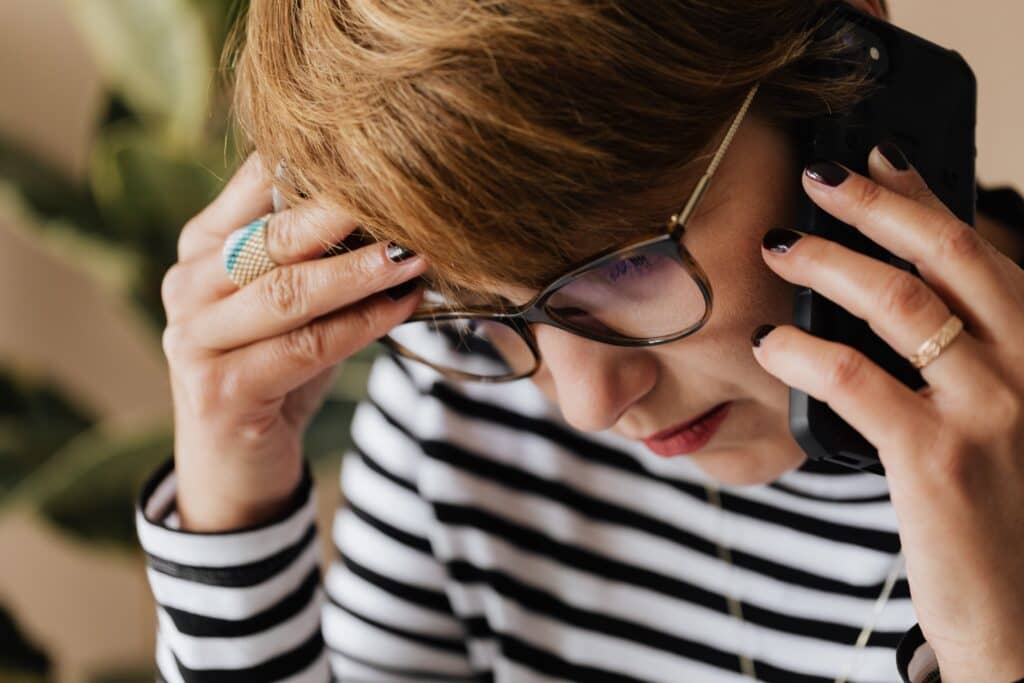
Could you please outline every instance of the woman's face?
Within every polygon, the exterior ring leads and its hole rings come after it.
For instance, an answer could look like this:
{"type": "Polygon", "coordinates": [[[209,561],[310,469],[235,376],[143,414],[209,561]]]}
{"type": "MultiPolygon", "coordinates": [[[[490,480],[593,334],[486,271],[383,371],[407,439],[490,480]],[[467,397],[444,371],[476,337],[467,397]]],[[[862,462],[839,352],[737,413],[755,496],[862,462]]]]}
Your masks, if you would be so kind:
{"type": "MultiPolygon", "coordinates": [[[[544,364],[531,380],[558,406],[568,424],[582,431],[610,430],[629,439],[640,440],[696,417],[721,403],[731,402],[728,415],[708,443],[688,456],[708,474],[723,482],[742,485],[768,482],[802,463],[805,456],[787,431],[788,387],[762,369],[753,358],[750,339],[752,331],[763,323],[788,323],[791,318],[793,286],[772,273],[761,258],[761,238],[770,228],[794,226],[795,194],[799,191],[801,169],[787,136],[751,112],[742,123],[684,237],[684,243],[708,275],[716,302],[709,322],[695,334],[676,342],[648,348],[616,347],[593,342],[547,325],[533,326],[544,364]]],[[[666,188],[650,199],[670,208],[665,219],[684,202],[688,186],[666,188]]],[[[510,299],[522,299],[524,292],[504,292],[510,299]]]]}

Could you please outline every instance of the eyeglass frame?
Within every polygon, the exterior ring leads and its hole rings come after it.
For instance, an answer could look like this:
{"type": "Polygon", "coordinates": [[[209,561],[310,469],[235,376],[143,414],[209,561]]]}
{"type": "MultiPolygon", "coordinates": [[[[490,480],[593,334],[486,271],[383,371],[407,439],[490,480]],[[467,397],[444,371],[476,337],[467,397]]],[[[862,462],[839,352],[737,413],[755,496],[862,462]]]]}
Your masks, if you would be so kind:
{"type": "Polygon", "coordinates": [[[424,364],[449,378],[487,383],[514,381],[532,376],[541,366],[540,350],[530,326],[534,324],[546,324],[593,341],[623,347],[655,346],[679,340],[693,334],[703,327],[711,316],[713,305],[713,292],[708,276],[682,241],[687,222],[697,209],[718,167],[749,108],[760,84],[756,82],[749,91],[703,174],[680,211],[671,215],[666,224],[666,233],[607,250],[587,258],[543,288],[528,302],[508,311],[497,311],[480,308],[453,309],[442,307],[428,307],[417,309],[401,324],[426,321],[440,321],[467,318],[492,320],[507,326],[523,339],[533,356],[534,366],[528,373],[513,373],[492,377],[482,376],[437,365],[423,358],[387,335],[377,340],[400,355],[424,364]],[[652,253],[671,258],[680,263],[694,281],[703,296],[705,306],[703,315],[698,321],[681,332],[650,338],[632,338],[621,336],[605,336],[568,325],[550,314],[545,307],[549,298],[578,277],[607,263],[627,259],[633,256],[652,253]]]}

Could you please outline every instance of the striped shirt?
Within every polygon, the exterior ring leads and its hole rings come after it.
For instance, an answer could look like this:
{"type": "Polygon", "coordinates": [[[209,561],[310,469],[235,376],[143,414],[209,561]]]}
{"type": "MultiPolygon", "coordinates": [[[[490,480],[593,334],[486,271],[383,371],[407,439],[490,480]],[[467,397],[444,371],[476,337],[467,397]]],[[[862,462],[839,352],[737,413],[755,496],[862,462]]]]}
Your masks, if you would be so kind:
{"type": "Polygon", "coordinates": [[[721,509],[707,502],[703,483],[713,481],[687,458],[664,459],[611,432],[584,434],[571,428],[530,381],[494,385],[449,383],[425,367],[382,355],[371,372],[367,399],[358,406],[352,425],[355,447],[344,456],[340,482],[344,501],[331,526],[334,554],[323,576],[309,469],[281,517],[255,527],[222,533],[189,533],[176,528],[174,466],[170,460],[154,473],[140,494],[135,520],[158,613],[157,665],[164,681],[403,683],[415,681],[741,683],[740,652],[753,660],[758,680],[782,683],[829,683],[850,668],[848,681],[860,683],[928,683],[939,680],[934,654],[917,625],[905,572],[901,572],[864,648],[853,647],[901,547],[885,478],[810,460],[765,485],[719,486],[721,509]],[[729,614],[729,595],[741,603],[743,621],[729,614]],[[732,565],[719,560],[717,543],[731,549],[732,565]]]}

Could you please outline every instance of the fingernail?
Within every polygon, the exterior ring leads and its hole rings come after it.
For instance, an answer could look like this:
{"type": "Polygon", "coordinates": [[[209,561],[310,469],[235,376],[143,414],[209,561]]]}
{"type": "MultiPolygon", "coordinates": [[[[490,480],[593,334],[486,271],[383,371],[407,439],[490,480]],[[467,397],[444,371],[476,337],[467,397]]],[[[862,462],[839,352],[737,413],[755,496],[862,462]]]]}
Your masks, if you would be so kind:
{"type": "Polygon", "coordinates": [[[904,171],[910,168],[909,162],[902,150],[893,142],[887,140],[878,144],[878,150],[884,158],[894,170],[900,171],[904,171]]]}
{"type": "Polygon", "coordinates": [[[788,252],[795,242],[805,235],[803,233],[788,229],[783,229],[775,228],[770,230],[763,236],[762,243],[763,247],[773,252],[783,254],[788,252]]]}
{"type": "Polygon", "coordinates": [[[771,331],[775,329],[774,325],[765,324],[758,327],[753,333],[751,337],[751,342],[754,347],[759,347],[764,337],[768,335],[771,331]]]}
{"type": "Polygon", "coordinates": [[[386,248],[386,257],[393,263],[399,263],[416,255],[414,252],[399,245],[391,241],[386,248]]]}
{"type": "Polygon", "coordinates": [[[416,280],[414,279],[402,283],[385,290],[385,294],[394,301],[397,301],[403,298],[415,290],[417,286],[416,280]]]}
{"type": "Polygon", "coordinates": [[[810,164],[806,167],[805,172],[812,180],[833,187],[840,185],[849,175],[848,171],[840,165],[830,161],[821,161],[810,164]]]}

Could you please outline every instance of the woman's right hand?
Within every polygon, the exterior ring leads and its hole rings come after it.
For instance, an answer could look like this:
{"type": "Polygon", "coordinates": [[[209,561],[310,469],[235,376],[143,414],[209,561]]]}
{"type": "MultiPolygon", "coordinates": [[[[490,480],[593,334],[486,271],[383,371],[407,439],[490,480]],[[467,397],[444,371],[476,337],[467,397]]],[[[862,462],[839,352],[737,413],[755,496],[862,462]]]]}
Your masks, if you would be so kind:
{"type": "Polygon", "coordinates": [[[326,250],[356,229],[354,221],[343,213],[308,201],[275,214],[266,229],[266,250],[280,266],[240,288],[228,278],[220,252],[228,234],[272,210],[272,180],[255,153],[245,161],[216,199],[184,226],[178,242],[178,260],[163,278],[162,297],[168,322],[162,340],[169,367],[173,395],[177,508],[183,529],[199,531],[232,530],[272,518],[285,505],[301,479],[303,432],[328,392],[336,364],[381,337],[408,317],[422,297],[419,288],[395,301],[382,291],[422,274],[427,264],[417,255],[394,264],[388,257],[381,242],[320,258],[326,250]]]}

